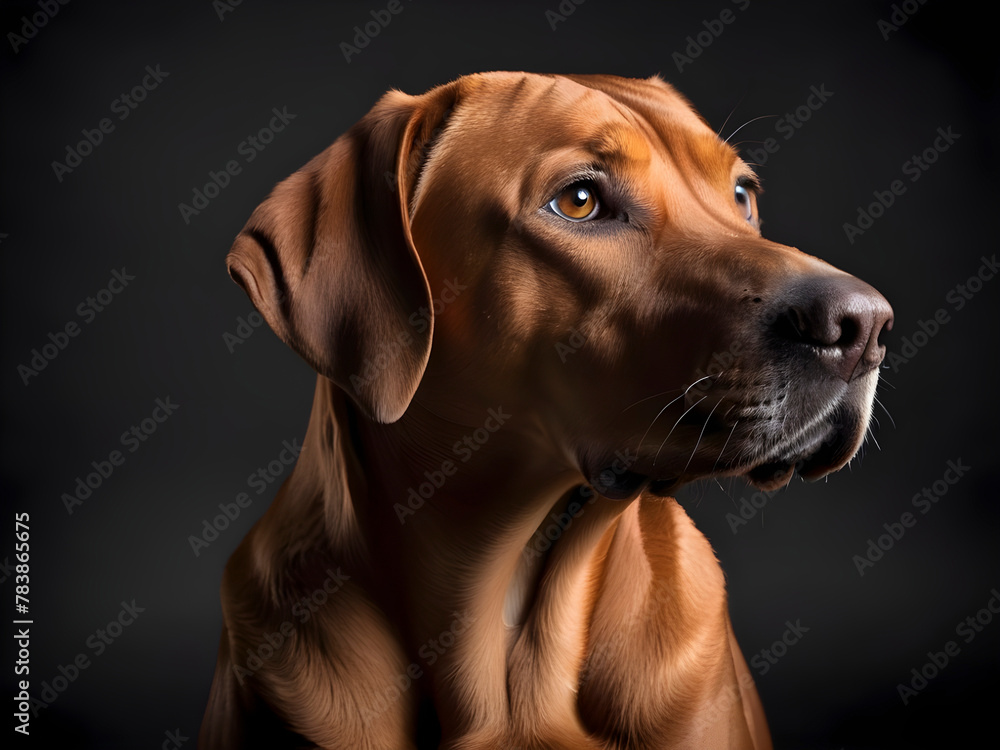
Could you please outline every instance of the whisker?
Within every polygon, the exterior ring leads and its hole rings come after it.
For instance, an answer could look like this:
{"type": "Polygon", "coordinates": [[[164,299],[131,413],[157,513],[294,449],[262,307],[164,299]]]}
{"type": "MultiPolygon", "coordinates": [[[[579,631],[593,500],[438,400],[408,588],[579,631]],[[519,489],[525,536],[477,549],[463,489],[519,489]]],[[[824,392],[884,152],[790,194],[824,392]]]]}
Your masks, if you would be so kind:
{"type": "Polygon", "coordinates": [[[652,421],[640,440],[636,450],[639,450],[649,431],[662,414],[675,402],[685,397],[690,390],[701,381],[714,376],[710,375],[706,375],[690,384],[681,395],[675,398],[663,407],[652,421]]]}
{"type": "Polygon", "coordinates": [[[874,435],[874,433],[869,431],[872,439],[878,450],[881,451],[881,447],[874,435]]]}
{"type": "Polygon", "coordinates": [[[721,131],[723,130],[730,119],[735,112],[742,103],[746,96],[745,93],[733,108],[720,127],[717,132],[717,136],[721,137],[721,131]]]}
{"type": "Polygon", "coordinates": [[[737,420],[734,424],[729,435],[726,440],[712,468],[712,472],[713,474],[726,449],[731,438],[740,420],[737,420]]]}
{"type": "Polygon", "coordinates": [[[690,411],[708,397],[704,396],[689,407],[678,419],[672,427],[668,434],[664,439],[654,457],[653,464],[654,466],[660,453],[674,430],[679,423],[690,411]]]}
{"type": "Polygon", "coordinates": [[[645,397],[633,403],[621,411],[622,414],[632,408],[646,401],[663,396],[676,391],[681,390],[681,388],[675,388],[645,397]]]}
{"type": "Polygon", "coordinates": [[[896,425],[891,415],[887,409],[877,396],[877,394],[874,395],[874,400],[883,410],[889,418],[891,423],[894,428],[896,428],[896,425]]]}
{"type": "Polygon", "coordinates": [[[702,438],[713,413],[721,403],[722,399],[720,398],[716,405],[712,409],[707,416],[694,448],[689,458],[687,463],[682,471],[682,474],[686,472],[700,444],[702,438]]]}
{"type": "Polygon", "coordinates": [[[672,400],[663,407],[653,419],[651,423],[647,428],[640,440],[637,447],[637,452],[639,451],[649,432],[655,424],[655,423],[664,412],[675,402],[685,397],[687,392],[686,391],[672,400]]]}
{"type": "Polygon", "coordinates": [[[728,497],[735,506],[736,502],[734,498],[732,497],[731,493],[727,491],[719,481],[717,477],[713,477],[713,479],[722,492],[728,497]]]}
{"type": "Polygon", "coordinates": [[[728,143],[731,138],[744,127],[758,120],[767,118],[772,117],[777,117],[777,115],[763,115],[752,119],[746,122],[730,134],[724,141],[724,142],[728,143]]]}

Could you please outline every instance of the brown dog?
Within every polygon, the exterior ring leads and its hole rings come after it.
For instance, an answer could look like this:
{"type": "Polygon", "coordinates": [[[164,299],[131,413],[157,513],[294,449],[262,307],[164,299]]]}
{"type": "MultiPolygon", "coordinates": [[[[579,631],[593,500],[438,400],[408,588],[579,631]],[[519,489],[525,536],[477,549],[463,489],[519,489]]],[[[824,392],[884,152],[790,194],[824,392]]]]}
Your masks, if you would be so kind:
{"type": "Polygon", "coordinates": [[[254,213],[227,257],[230,271],[277,334],[320,373],[304,448],[293,473],[226,566],[222,590],[224,622],[218,665],[199,741],[203,748],[267,747],[500,749],[769,748],[770,740],[759,700],[729,623],[722,572],[707,541],[667,492],[700,476],[739,475],[766,489],[784,485],[795,469],[809,479],[837,470],[855,454],[866,431],[892,309],[873,288],[809,255],[760,238],[754,173],[661,79],[492,73],[468,76],[417,97],[391,91],[355,127],[277,188],[254,213]]]}

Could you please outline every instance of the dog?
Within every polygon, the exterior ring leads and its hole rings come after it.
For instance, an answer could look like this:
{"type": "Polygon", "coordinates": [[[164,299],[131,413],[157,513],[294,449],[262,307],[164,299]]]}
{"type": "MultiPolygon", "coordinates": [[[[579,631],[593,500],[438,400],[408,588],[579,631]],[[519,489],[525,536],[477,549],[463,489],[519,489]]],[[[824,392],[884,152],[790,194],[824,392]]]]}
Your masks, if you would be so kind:
{"type": "Polygon", "coordinates": [[[761,237],[756,175],[671,86],[660,79],[497,72],[465,76],[418,97],[390,91],[347,133],[276,188],[254,212],[227,255],[228,270],[278,336],[318,372],[310,420],[297,466],[224,568],[221,595],[224,621],[219,656],[200,735],[201,748],[540,749],[771,748],[765,714],[729,620],[723,574],[711,547],[670,493],[701,477],[739,476],[766,490],[836,472],[857,452],[867,429],[893,310],[874,288],[816,258],[761,237]]]}

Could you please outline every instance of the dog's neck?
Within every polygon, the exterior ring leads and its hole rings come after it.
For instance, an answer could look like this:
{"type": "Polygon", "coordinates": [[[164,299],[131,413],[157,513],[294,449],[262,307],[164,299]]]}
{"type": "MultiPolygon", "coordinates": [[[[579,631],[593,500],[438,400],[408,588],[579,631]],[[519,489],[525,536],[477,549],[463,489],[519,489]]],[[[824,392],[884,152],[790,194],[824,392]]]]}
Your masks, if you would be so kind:
{"type": "Polygon", "coordinates": [[[676,626],[658,649],[671,649],[689,661],[691,640],[706,623],[717,631],[725,610],[721,571],[705,575],[704,558],[715,559],[678,505],[669,500],[613,501],[581,488],[581,478],[565,458],[555,455],[534,423],[502,405],[474,414],[441,414],[415,403],[395,425],[379,425],[363,418],[332,384],[321,377],[303,455],[308,463],[333,463],[308,474],[325,478],[324,524],[336,558],[353,560],[353,573],[395,625],[421,673],[415,689],[436,695],[442,724],[449,733],[490,735],[496,728],[476,726],[480,716],[496,716],[492,707],[509,704],[511,722],[537,731],[540,713],[554,725],[545,730],[559,737],[583,736],[577,720],[582,681],[595,691],[617,689],[603,680],[611,660],[593,657],[594,637],[618,640],[635,627],[656,608],[667,610],[676,626]],[[678,545],[695,549],[697,572],[686,568],[690,555],[678,545]],[[623,612],[621,602],[634,602],[635,611],[623,612]],[[694,588],[684,578],[703,578],[694,588]],[[658,558],[647,554],[656,545],[658,558]]]}

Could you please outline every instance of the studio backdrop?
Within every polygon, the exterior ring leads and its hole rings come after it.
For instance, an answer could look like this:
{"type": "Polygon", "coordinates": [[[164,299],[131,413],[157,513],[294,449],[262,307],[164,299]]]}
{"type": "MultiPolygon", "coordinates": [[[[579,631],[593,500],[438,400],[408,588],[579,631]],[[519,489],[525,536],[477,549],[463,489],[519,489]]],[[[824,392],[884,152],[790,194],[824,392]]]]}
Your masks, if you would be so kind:
{"type": "Polygon", "coordinates": [[[690,3],[594,0],[482,3],[380,0],[329,3],[250,0],[132,3],[4,2],[0,16],[0,252],[2,256],[2,506],[0,573],[5,629],[2,668],[9,747],[142,748],[194,747],[215,664],[221,621],[219,586],[224,563],[287,478],[305,432],[316,374],[272,333],[225,270],[224,256],[252,211],[276,184],[333,142],[391,88],[417,94],[467,73],[494,70],[660,76],[674,85],[761,176],[763,235],[826,260],[880,289],[895,310],[871,433],[857,459],[825,481],[763,493],[738,480],[706,481],[684,488],[678,498],[715,549],[726,574],[732,618],[779,748],[966,747],[980,731],[994,742],[1000,656],[1000,576],[996,327],[1000,314],[996,228],[998,153],[997,67],[993,29],[973,7],[939,2],[777,3],[743,0],[690,3]],[[29,681],[30,721],[15,717],[20,681],[29,681]]]}

